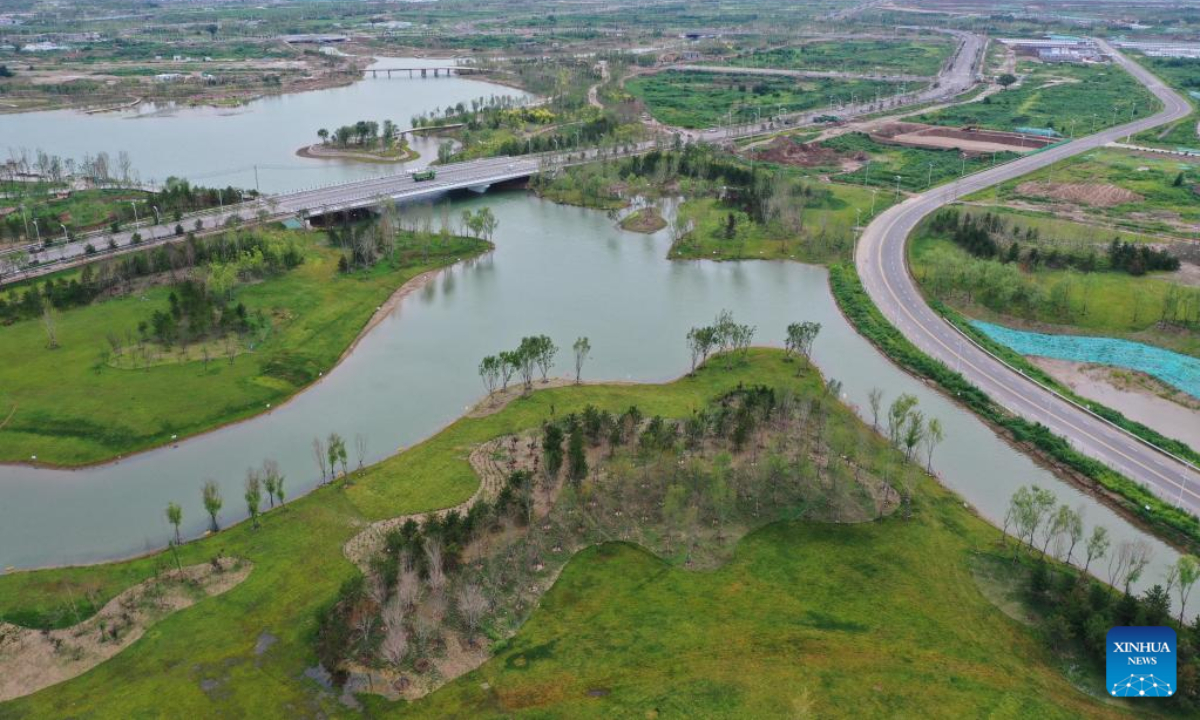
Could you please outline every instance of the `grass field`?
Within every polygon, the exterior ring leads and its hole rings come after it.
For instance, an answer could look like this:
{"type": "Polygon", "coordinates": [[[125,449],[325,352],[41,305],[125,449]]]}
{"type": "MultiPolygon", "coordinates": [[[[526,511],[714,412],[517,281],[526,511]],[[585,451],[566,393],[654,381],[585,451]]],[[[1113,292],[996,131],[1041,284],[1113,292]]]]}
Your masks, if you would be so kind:
{"type": "Polygon", "coordinates": [[[483,241],[460,239],[434,250],[426,262],[418,257],[393,270],[385,261],[369,271],[348,276],[337,273],[337,252],[325,246],[319,234],[291,233],[305,242],[306,262],[286,274],[235,289],[234,302],[243,302],[251,313],[261,309],[272,321],[271,333],[251,352],[238,355],[231,364],[221,357],[208,364],[199,361],[162,363],[143,370],[123,370],[103,362],[110,332],[121,338],[157,309],[166,309],[169,288],[162,286],[57,314],[56,331],[60,347],[50,350],[41,320],[25,320],[0,329],[0,415],[11,417],[0,433],[0,461],[23,461],[36,454],[38,461],[71,466],[100,461],[169,441],[172,435],[186,436],[262,412],[268,404],[285,400],[331,367],[381,303],[404,282],[430,268],[443,266],[487,248],[483,241]]]}
{"type": "Polygon", "coordinates": [[[754,121],[760,117],[765,119],[782,112],[795,112],[826,106],[833,100],[850,101],[851,97],[872,98],[878,93],[889,95],[896,91],[893,84],[874,81],[725,76],[703,73],[668,71],[661,73],[633,78],[626,83],[627,90],[644,103],[654,118],[664,124],[688,128],[708,128],[727,122],[730,111],[734,122],[754,121]]]}
{"type": "Polygon", "coordinates": [[[1135,233],[1165,233],[1191,235],[1200,224],[1200,195],[1195,188],[1200,186],[1200,163],[1183,161],[1179,159],[1112,149],[1100,149],[1050,166],[972,195],[966,200],[1003,205],[1016,201],[1027,205],[1044,206],[1047,213],[1063,217],[1063,200],[1018,190],[1028,182],[1089,185],[1112,185],[1136,194],[1112,205],[1107,202],[1073,202],[1080,217],[1092,222],[1102,221],[1116,229],[1123,229],[1135,233]]]}
{"type": "Polygon", "coordinates": [[[869,39],[805,42],[795,46],[758,51],[733,58],[724,64],[742,67],[869,73],[877,72],[932,76],[937,74],[955,46],[949,38],[930,38],[921,40],[873,40],[869,39]]]}
{"type": "MultiPolygon", "coordinates": [[[[1009,304],[985,300],[987,286],[982,281],[974,287],[974,297],[955,292],[939,297],[971,317],[999,321],[1006,325],[1039,328],[1043,330],[1124,338],[1156,345],[1187,354],[1200,355],[1200,339],[1195,332],[1159,327],[1160,309],[1170,284],[1154,274],[1137,277],[1121,272],[1084,273],[1043,268],[1022,274],[1022,279],[1039,290],[1044,298],[1051,298],[1057,285],[1065,289],[1064,306],[1057,306],[1051,299],[1038,304],[1031,315],[1019,314],[1009,309],[1009,304]]],[[[966,252],[949,240],[917,233],[910,242],[909,257],[913,274],[927,289],[932,296],[940,296],[930,286],[934,255],[939,255],[962,268],[974,261],[966,252]]],[[[998,268],[1000,262],[985,261],[998,268]]]]}
{"type": "Polygon", "coordinates": [[[1129,121],[1130,117],[1144,117],[1157,109],[1157,102],[1144,87],[1117,66],[1048,65],[1026,60],[1018,63],[1017,73],[1024,76],[1021,84],[977,102],[949,107],[910,118],[915,122],[954,126],[970,126],[1009,131],[1022,127],[1053,129],[1065,136],[1087,134],[1096,130],[1129,121]]]}
{"type": "MultiPolygon", "coordinates": [[[[481,668],[412,706],[365,698],[369,716],[673,716],[712,717],[920,714],[953,717],[983,714],[1011,717],[1116,716],[1120,710],[1090,700],[1060,676],[1048,651],[1029,631],[998,612],[978,590],[969,571],[977,552],[992,553],[997,533],[931,480],[917,485],[914,517],[860,525],[781,524],[745,538],[731,563],[714,572],[695,573],[673,568],[629,545],[605,545],[585,552],[571,563],[529,622],[481,668]]],[[[242,585],[165,619],[123,653],[83,676],[3,706],[4,717],[89,716],[285,717],[354,715],[301,673],[314,662],[312,639],[316,612],[333,598],[339,585],[356,572],[339,548],[365,521],[453,504],[467,498],[477,483],[465,459],[470,448],[490,438],[538,425],[554,405],[561,414],[592,404],[617,412],[635,402],[646,414],[680,415],[740,383],[793,384],[796,367],[775,351],[755,350],[745,366],[708,365],[695,376],[662,386],[583,386],[540,391],[489,417],[462,419],[432,439],[357,476],[324,488],[266,515],[258,531],[243,523],[181,548],[183,564],[203,562],[219,551],[251,560],[256,568],[242,585]],[[261,655],[254,648],[259,636],[268,631],[279,640],[261,655]]],[[[95,604],[151,574],[162,555],[124,563],[0,576],[0,616],[34,625],[70,624],[62,609],[90,595],[95,604]]]]}
{"type": "Polygon", "coordinates": [[[822,142],[823,146],[845,154],[866,153],[870,159],[860,170],[838,174],[838,179],[848,183],[878,186],[885,189],[897,187],[896,176],[900,176],[899,189],[910,191],[921,191],[1017,157],[1015,153],[1002,152],[991,155],[965,157],[958,150],[937,150],[894,146],[878,143],[861,133],[848,133],[822,142]]]}
{"type": "MultiPolygon", "coordinates": [[[[682,206],[683,217],[691,219],[694,229],[672,247],[669,256],[673,259],[694,259],[727,260],[750,258],[763,259],[785,259],[816,263],[823,263],[847,257],[851,249],[853,227],[858,217],[867,222],[872,202],[871,189],[839,184],[817,185],[823,194],[809,200],[802,210],[803,225],[792,230],[777,223],[762,224],[754,221],[743,211],[712,198],[689,200],[682,206]],[[727,224],[731,213],[735,219],[733,238],[727,235],[727,224]]],[[[876,213],[881,212],[892,204],[891,194],[883,193],[876,196],[876,213]]]]}

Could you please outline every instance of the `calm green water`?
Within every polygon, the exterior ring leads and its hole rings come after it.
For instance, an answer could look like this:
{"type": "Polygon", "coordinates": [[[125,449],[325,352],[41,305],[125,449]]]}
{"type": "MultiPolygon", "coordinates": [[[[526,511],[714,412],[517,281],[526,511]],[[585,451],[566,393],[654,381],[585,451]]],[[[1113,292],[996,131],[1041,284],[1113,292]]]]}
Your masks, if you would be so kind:
{"type": "MultiPolygon", "coordinates": [[[[312,438],[336,431],[344,437],[367,435],[369,460],[378,460],[435,433],[483,395],[476,369],[479,357],[515,345],[524,334],[546,333],[565,349],[578,335],[590,336],[594,350],[585,372],[590,379],[660,381],[676,377],[689,366],[684,337],[688,327],[709,321],[721,308],[758,327],[755,343],[781,345],[786,323],[812,319],[824,325],[813,354],[825,374],[843,381],[847,401],[864,408],[871,387],[887,388],[887,402],[903,391],[917,395],[926,414],[941,419],[949,435],[935,456],[935,467],[946,483],[991,519],[1002,517],[1009,495],[1021,484],[1034,483],[1054,489],[1060,500],[1086,508],[1086,522],[1105,524],[1119,539],[1145,536],[1090,497],[1061,482],[1003,442],[974,417],[890,364],[845,322],[829,294],[825,270],[790,262],[667,262],[668,237],[623,233],[603,213],[551,204],[517,191],[455,201],[456,208],[490,205],[499,219],[495,253],[446,270],[422,290],[406,297],[325,380],[270,414],[166,448],[97,468],[70,472],[0,466],[0,566],[29,567],[110,559],[164,546],[171,534],[161,510],[171,500],[183,504],[186,534],[196,536],[204,529],[199,489],[204,478],[216,478],[227,498],[240,498],[245,469],[271,456],[280,462],[293,498],[317,484],[317,470],[308,447],[312,438]]],[[[30,134],[23,145],[53,147],[62,154],[72,142],[83,152],[100,149],[85,138],[108,137],[110,151],[127,148],[139,162],[160,152],[171,173],[192,177],[257,158],[288,157],[317,127],[388,115],[341,105],[361,93],[376,108],[396,100],[393,88],[440,92],[430,105],[450,103],[458,82],[465,100],[493,87],[459,80],[377,80],[337,90],[271,99],[267,108],[229,116],[210,111],[186,111],[172,118],[130,119],[51,113],[0,118],[0,132],[10,139],[14,123],[30,134]],[[324,113],[322,121],[284,111],[286,107],[324,113]],[[194,135],[205,137],[204,144],[180,141],[194,135]],[[167,138],[142,128],[167,128],[167,138]]],[[[1156,557],[1143,582],[1155,583],[1176,553],[1150,538],[1156,557]]],[[[221,519],[225,526],[241,518],[238,503],[230,502],[221,519]]],[[[328,173],[352,175],[363,169],[338,163],[328,173]]],[[[293,187],[304,175],[297,173],[271,187],[293,187]]],[[[557,374],[570,373],[565,350],[557,374]]],[[[389,115],[402,120],[414,110],[389,115]]]]}

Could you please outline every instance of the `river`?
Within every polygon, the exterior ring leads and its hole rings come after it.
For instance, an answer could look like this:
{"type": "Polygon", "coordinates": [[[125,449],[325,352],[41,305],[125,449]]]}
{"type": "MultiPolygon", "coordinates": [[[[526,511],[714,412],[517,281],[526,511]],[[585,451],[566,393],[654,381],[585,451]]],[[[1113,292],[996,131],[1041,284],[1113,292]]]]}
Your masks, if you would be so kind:
{"type": "MultiPolygon", "coordinates": [[[[171,534],[162,510],[170,500],[183,504],[186,535],[196,537],[205,525],[199,490],[204,478],[216,478],[229,502],[220,519],[226,525],[245,516],[239,502],[245,469],[271,456],[281,462],[291,499],[314,486],[318,478],[310,448],[311,438],[335,431],[350,439],[360,432],[368,437],[368,459],[373,462],[427,437],[457,417],[484,394],[475,369],[480,357],[516,345],[522,335],[546,333],[565,349],[580,335],[588,335],[594,348],[585,372],[589,379],[661,381],[676,377],[689,366],[684,336],[690,326],[709,322],[721,308],[758,327],[755,343],[781,345],[787,322],[812,319],[822,324],[813,357],[826,374],[844,382],[845,400],[865,409],[870,388],[886,388],[885,405],[903,391],[916,395],[926,416],[941,418],[948,437],[935,453],[934,466],[944,482],[994,522],[1002,518],[1010,495],[1020,485],[1035,483],[1055,491],[1060,501],[1085,508],[1085,525],[1104,524],[1118,541],[1142,537],[1153,547],[1153,561],[1138,586],[1160,583],[1164,566],[1177,556],[1171,548],[1139,531],[1102,504],[1060,480],[1005,443],[975,417],[889,363],[842,318],[830,294],[825,269],[796,263],[667,261],[667,232],[644,236],[619,230],[604,213],[553,204],[517,191],[456,200],[455,210],[488,205],[499,219],[494,252],[443,271],[421,290],[407,296],[365,337],[353,353],[319,383],[269,414],[112,464],[76,471],[0,466],[0,567],[27,567],[108,560],[164,546],[171,534]]],[[[319,106],[326,93],[390,94],[390,88],[412,85],[434,89],[463,82],[462,99],[481,95],[473,80],[368,80],[356,86],[264,101],[269,104],[319,106]]],[[[171,172],[191,177],[210,168],[245,161],[215,145],[205,151],[177,148],[171,172]]],[[[261,120],[241,128],[264,135],[229,139],[252,152],[259,143],[290,152],[321,122],[305,120],[293,139],[281,143],[261,120]]],[[[159,136],[124,130],[125,148],[141,159],[163,145],[159,136]]],[[[215,140],[227,119],[188,109],[184,121],[215,140]]],[[[0,130],[15,117],[35,127],[37,115],[0,117],[0,130]]],[[[128,122],[167,128],[176,117],[128,122]]],[[[325,125],[370,115],[356,108],[325,125]]],[[[354,174],[365,170],[339,162],[331,172],[354,174]]],[[[566,349],[555,373],[569,374],[566,349]]],[[[96,117],[75,115],[77,124],[93,123],[96,117]]],[[[61,154],[68,149],[41,137],[61,154]]]]}
{"type": "MultiPolygon", "coordinates": [[[[0,115],[0,148],[7,153],[11,149],[43,150],[76,161],[104,150],[114,159],[119,151],[127,151],[143,182],[161,182],[170,176],[185,177],[197,185],[254,188],[257,180],[260,191],[276,193],[397,172],[399,166],[328,159],[305,159],[294,155],[299,148],[318,142],[317,131],[322,128],[330,130],[362,120],[393,120],[400,128],[410,128],[413,115],[491,95],[529,98],[525,92],[464,77],[413,79],[398,74],[391,78],[369,76],[349,86],[291,94],[266,96],[238,108],[190,107],[171,104],[143,104],[132,110],[89,115],[72,110],[0,115]]],[[[380,58],[371,68],[446,66],[450,61],[419,58],[380,58]]],[[[413,163],[421,166],[437,156],[437,138],[415,136],[410,143],[422,156],[413,163]]]]}

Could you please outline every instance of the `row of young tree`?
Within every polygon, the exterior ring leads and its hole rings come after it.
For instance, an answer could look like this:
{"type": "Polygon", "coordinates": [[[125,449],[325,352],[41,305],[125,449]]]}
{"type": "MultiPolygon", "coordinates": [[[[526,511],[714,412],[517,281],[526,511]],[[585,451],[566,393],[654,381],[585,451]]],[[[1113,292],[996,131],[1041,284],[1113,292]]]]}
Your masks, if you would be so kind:
{"type": "Polygon", "coordinates": [[[705,362],[712,352],[722,354],[728,368],[735,355],[743,359],[748,351],[756,331],[754,326],[735,322],[731,311],[723,310],[718,313],[712,325],[694,327],[689,330],[686,337],[688,349],[691,356],[691,367],[690,374],[695,374],[697,367],[705,362]]]}
{"type": "Polygon", "coordinates": [[[332,131],[324,128],[319,129],[317,134],[323,144],[329,144],[335,147],[344,148],[355,146],[366,148],[380,147],[387,150],[398,142],[403,146],[408,145],[395,122],[387,118],[381,124],[375,121],[359,120],[354,123],[336,128],[332,131]]]}
{"type": "Polygon", "coordinates": [[[1038,247],[1040,232],[1030,225],[1022,234],[1017,228],[1009,228],[1005,219],[988,211],[982,214],[964,213],[955,208],[939,210],[930,220],[929,227],[932,233],[948,237],[957,245],[977,258],[1017,264],[1027,269],[1035,269],[1043,266],[1053,269],[1073,269],[1085,272],[1093,272],[1105,269],[1124,272],[1137,277],[1151,271],[1174,271],[1180,268],[1180,260],[1166,251],[1153,248],[1148,245],[1124,242],[1114,237],[1107,248],[1103,261],[1094,246],[1085,245],[1073,248],[1052,247],[1047,250],[1038,247]],[[1031,247],[1026,251],[1022,246],[1022,240],[1031,247]]]}
{"type": "Polygon", "coordinates": [[[305,253],[294,240],[251,230],[242,230],[200,238],[189,235],[184,242],[159,245],[151,249],[130,253],[84,265],[78,276],[50,278],[22,283],[0,296],[0,323],[40,317],[47,305],[59,310],[87,305],[103,295],[127,291],[132,288],[134,279],[167,273],[175,283],[184,279],[190,269],[200,267],[209,268],[204,283],[220,296],[226,296],[236,280],[247,280],[285,271],[303,263],[305,253]]]}
{"type": "MultiPolygon", "coordinates": [[[[490,398],[496,391],[505,392],[513,376],[520,376],[525,394],[532,391],[536,371],[540,371],[542,382],[548,382],[548,375],[559,349],[549,337],[545,335],[523,337],[517,348],[484,357],[479,364],[478,372],[490,398]]],[[[582,363],[591,347],[586,338],[580,338],[575,344],[577,363],[577,381],[582,371],[582,363]],[[586,349],[581,356],[579,352],[585,345],[586,349]]]]}
{"type": "MultiPolygon", "coordinates": [[[[286,492],[284,485],[285,477],[276,461],[272,459],[266,459],[259,468],[249,468],[246,473],[244,498],[248,514],[254,529],[260,528],[260,518],[263,511],[263,493],[266,493],[270,503],[270,509],[274,509],[277,501],[281,508],[285,504],[286,492]]],[[[214,533],[220,530],[219,517],[224,505],[224,499],[219,486],[213,479],[206,479],[201,487],[201,498],[204,509],[209,518],[209,531],[214,533]]],[[[164,511],[168,522],[173,528],[173,537],[169,543],[178,566],[178,547],[183,543],[181,526],[183,521],[183,509],[178,503],[170,502],[164,511]]]]}
{"type": "Polygon", "coordinates": [[[1174,625],[1178,629],[1176,693],[1168,702],[1191,711],[1200,708],[1200,618],[1186,621],[1189,598],[1200,576],[1200,559],[1185,553],[1166,568],[1162,583],[1155,584],[1138,597],[1130,589],[1142,578],[1152,559],[1149,543],[1143,540],[1124,540],[1115,545],[1106,527],[1096,524],[1088,534],[1085,530],[1082,510],[1059,504],[1053,492],[1036,486],[1019,487],[1010,499],[1001,534],[1001,542],[1007,544],[1010,533],[1014,539],[1012,560],[1016,564],[1024,554],[1033,563],[1028,577],[1029,598],[1043,614],[1042,625],[1052,646],[1066,655],[1078,649],[1099,669],[1106,660],[1106,637],[1110,627],[1174,625]],[[1094,565],[1106,559],[1110,588],[1088,573],[1094,565]],[[1060,566],[1048,561],[1055,557],[1063,562],[1060,566]],[[1179,609],[1172,613],[1172,595],[1179,609]]]}
{"type": "Polygon", "coordinates": [[[398,205],[390,199],[382,198],[378,206],[379,215],[364,221],[348,215],[335,218],[326,218],[326,234],[328,244],[342,251],[337,265],[341,273],[350,273],[372,267],[382,260],[396,266],[402,263],[406,256],[420,254],[423,259],[427,259],[431,250],[448,247],[454,240],[455,233],[490,242],[500,223],[489,207],[461,211],[459,226],[455,227],[451,217],[449,203],[442,203],[439,208],[441,215],[439,229],[434,229],[435,208],[431,205],[418,206],[409,212],[401,213],[398,205]]]}
{"type": "MultiPolygon", "coordinates": [[[[978,258],[966,258],[939,248],[926,255],[920,272],[922,281],[941,300],[961,299],[968,303],[977,303],[995,312],[1067,324],[1087,315],[1097,287],[1096,274],[1068,271],[1046,288],[1017,266],[978,258]]],[[[1136,326],[1151,322],[1178,327],[1195,327],[1200,325],[1200,288],[1185,287],[1175,283],[1166,283],[1161,296],[1140,292],[1132,293],[1130,301],[1131,321],[1136,326]]]]}

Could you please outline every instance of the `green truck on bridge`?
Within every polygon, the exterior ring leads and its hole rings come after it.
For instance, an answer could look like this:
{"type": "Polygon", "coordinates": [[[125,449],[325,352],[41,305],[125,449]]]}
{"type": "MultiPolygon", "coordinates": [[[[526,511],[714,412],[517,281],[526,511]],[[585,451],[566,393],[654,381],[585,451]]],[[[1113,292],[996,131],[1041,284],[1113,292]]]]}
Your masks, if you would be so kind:
{"type": "Polygon", "coordinates": [[[436,178],[436,172],[432,169],[425,169],[425,170],[414,172],[412,175],[413,181],[418,182],[432,180],[436,178]]]}

